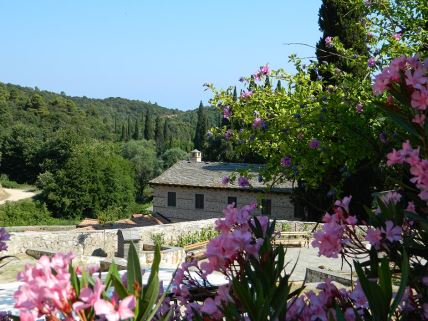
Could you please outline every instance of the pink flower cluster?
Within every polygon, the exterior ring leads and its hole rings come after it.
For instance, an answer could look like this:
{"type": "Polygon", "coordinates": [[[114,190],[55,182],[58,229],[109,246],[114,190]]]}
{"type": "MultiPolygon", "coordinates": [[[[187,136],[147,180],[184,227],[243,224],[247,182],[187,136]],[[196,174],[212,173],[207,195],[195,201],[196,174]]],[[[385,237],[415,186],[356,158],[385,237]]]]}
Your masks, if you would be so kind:
{"type": "Polygon", "coordinates": [[[344,244],[348,243],[348,239],[344,234],[348,230],[348,226],[354,227],[358,221],[354,216],[349,214],[349,204],[352,198],[353,197],[349,196],[337,201],[336,201],[333,214],[326,213],[323,218],[324,224],[322,230],[318,231],[314,233],[314,240],[311,246],[319,248],[319,255],[323,255],[329,257],[337,258],[339,253],[341,253],[344,244]]]}
{"type": "Polygon", "coordinates": [[[413,122],[420,125],[424,124],[426,117],[425,112],[428,106],[428,59],[421,61],[418,56],[410,57],[403,56],[394,59],[388,67],[384,68],[380,74],[376,76],[375,82],[373,86],[373,90],[375,94],[380,94],[387,90],[391,90],[393,84],[400,84],[404,78],[404,84],[411,96],[411,105],[415,110],[416,114],[414,115],[413,122]]]}
{"type": "Polygon", "coordinates": [[[331,313],[334,317],[336,314],[335,307],[339,305],[344,313],[345,321],[355,321],[356,319],[355,311],[363,315],[364,311],[368,306],[367,300],[359,284],[357,283],[353,290],[347,291],[344,289],[339,289],[333,284],[331,280],[327,278],[324,283],[320,283],[317,287],[318,293],[310,291],[296,298],[289,301],[287,310],[286,321],[292,321],[296,320],[303,321],[310,321],[317,320],[328,321],[331,313]],[[356,310],[353,309],[354,306],[356,310]]]}
{"type": "MultiPolygon", "coordinates": [[[[256,207],[256,203],[239,208],[236,208],[231,204],[224,210],[225,218],[216,221],[216,228],[221,234],[209,242],[207,246],[206,255],[208,259],[207,262],[201,262],[201,268],[208,274],[220,270],[225,271],[232,263],[238,259],[249,255],[253,256],[257,256],[261,240],[254,239],[250,228],[249,221],[251,221],[251,213],[256,207]]],[[[265,216],[258,219],[265,229],[269,220],[265,216]]]]}
{"type": "Polygon", "coordinates": [[[24,282],[14,294],[15,304],[15,308],[20,309],[20,318],[24,321],[33,321],[37,318],[44,316],[62,319],[73,320],[75,315],[82,316],[85,310],[94,310],[94,314],[110,321],[117,321],[132,318],[134,314],[133,310],[136,305],[136,301],[133,295],[127,297],[120,301],[115,292],[109,301],[102,298],[105,288],[105,286],[100,279],[95,279],[95,284],[91,287],[88,285],[80,290],[80,294],[77,298],[76,292],[71,283],[70,265],[74,255],[70,254],[57,254],[51,258],[45,256],[41,257],[35,266],[27,265],[24,271],[18,274],[18,280],[24,282]]]}
{"type": "Polygon", "coordinates": [[[402,144],[402,149],[397,151],[398,150],[393,149],[393,151],[387,155],[387,165],[391,166],[395,164],[401,164],[406,163],[410,165],[410,172],[413,176],[411,182],[415,184],[418,189],[420,190],[419,197],[423,200],[428,202],[428,161],[425,159],[421,159],[419,155],[420,151],[419,146],[417,149],[413,149],[409,141],[407,141],[402,144]]]}
{"type": "Polygon", "coordinates": [[[5,228],[1,227],[3,228],[0,228],[0,251],[6,251],[7,249],[7,245],[5,241],[8,241],[10,239],[10,235],[6,232],[5,228]]]}
{"type": "Polygon", "coordinates": [[[66,315],[71,315],[72,311],[71,301],[75,299],[75,291],[72,286],[70,280],[69,265],[74,256],[71,254],[57,254],[51,259],[46,256],[41,257],[35,266],[27,265],[24,271],[18,274],[18,280],[24,282],[14,294],[15,303],[15,307],[21,311],[21,320],[24,315],[26,320],[35,320],[36,317],[40,317],[44,315],[53,315],[58,313],[62,313],[66,315]]]}
{"type": "Polygon", "coordinates": [[[265,76],[269,75],[270,71],[268,64],[265,65],[260,67],[260,69],[254,74],[254,78],[258,80],[259,80],[263,77],[261,76],[265,76]]]}
{"type": "MultiPolygon", "coordinates": [[[[194,313],[202,313],[209,316],[214,320],[221,320],[223,315],[220,309],[222,303],[232,301],[228,284],[219,287],[217,294],[214,298],[207,298],[200,304],[188,301],[190,287],[198,287],[200,282],[191,277],[190,270],[198,271],[199,276],[207,282],[207,276],[215,271],[221,272],[227,277],[231,277],[235,270],[231,268],[233,264],[245,262],[250,257],[258,257],[259,249],[264,239],[256,239],[251,230],[251,224],[254,224],[254,218],[252,213],[256,207],[256,203],[239,208],[235,208],[233,204],[229,205],[224,210],[224,218],[219,219],[215,222],[216,226],[216,230],[220,232],[219,236],[213,239],[208,243],[206,252],[207,260],[199,263],[195,261],[183,263],[181,267],[176,271],[172,282],[174,294],[178,297],[180,304],[185,305],[187,315],[191,320],[194,313]]],[[[261,226],[263,231],[266,231],[269,221],[268,217],[260,215],[257,219],[261,226]]]]}

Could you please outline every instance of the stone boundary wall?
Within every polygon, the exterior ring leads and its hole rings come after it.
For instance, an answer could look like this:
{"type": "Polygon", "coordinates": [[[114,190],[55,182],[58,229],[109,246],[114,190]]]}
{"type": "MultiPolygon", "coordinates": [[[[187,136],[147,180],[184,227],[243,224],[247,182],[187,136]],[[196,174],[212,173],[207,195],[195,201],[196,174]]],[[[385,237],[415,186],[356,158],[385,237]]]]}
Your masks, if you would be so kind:
{"type": "MultiPolygon", "coordinates": [[[[4,254],[13,255],[24,253],[27,249],[36,248],[60,252],[72,252],[78,255],[87,255],[87,256],[103,254],[110,258],[117,256],[118,246],[118,229],[107,229],[103,230],[72,230],[50,231],[42,231],[10,232],[11,237],[8,243],[8,251],[4,254]]],[[[203,228],[214,227],[214,223],[216,219],[206,219],[208,220],[193,221],[150,226],[125,229],[135,235],[139,235],[140,240],[140,244],[152,244],[152,235],[157,234],[163,234],[165,241],[169,243],[174,241],[180,236],[198,231],[203,228]]],[[[287,223],[290,227],[292,231],[312,230],[316,223],[295,221],[288,221],[280,220],[276,223],[287,223]]]]}

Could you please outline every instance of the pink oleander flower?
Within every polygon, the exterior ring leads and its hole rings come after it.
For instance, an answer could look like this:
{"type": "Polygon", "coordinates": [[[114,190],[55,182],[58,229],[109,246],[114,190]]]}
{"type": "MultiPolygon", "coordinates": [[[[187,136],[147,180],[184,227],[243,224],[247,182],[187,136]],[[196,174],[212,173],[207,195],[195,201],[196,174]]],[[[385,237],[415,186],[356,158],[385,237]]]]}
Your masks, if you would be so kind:
{"type": "Polygon", "coordinates": [[[223,109],[223,118],[226,119],[230,119],[230,118],[232,114],[232,112],[230,106],[225,106],[223,109]]]}
{"type": "Polygon", "coordinates": [[[412,213],[416,213],[416,210],[414,202],[410,201],[409,201],[406,209],[405,210],[412,213]]]}
{"type": "Polygon", "coordinates": [[[402,197],[401,194],[395,191],[390,191],[380,197],[381,201],[385,204],[389,204],[391,203],[395,205],[396,204],[400,201],[402,197]]]}
{"type": "Polygon", "coordinates": [[[402,36],[401,33],[395,33],[392,37],[394,40],[399,41],[400,40],[402,36]]]}
{"type": "Polygon", "coordinates": [[[206,298],[204,302],[202,307],[200,311],[206,314],[210,315],[215,314],[219,312],[219,310],[215,302],[212,298],[206,298]]]}
{"type": "Polygon", "coordinates": [[[314,138],[312,138],[309,143],[309,147],[312,149],[318,149],[320,145],[320,141],[314,138]]]}
{"type": "Polygon", "coordinates": [[[262,73],[263,75],[267,75],[271,72],[270,71],[268,64],[263,65],[265,66],[260,67],[260,73],[262,73]]]}
{"type": "Polygon", "coordinates": [[[356,105],[356,112],[358,113],[362,113],[363,111],[363,104],[359,103],[356,105]]]}
{"type": "Polygon", "coordinates": [[[133,309],[135,309],[136,303],[135,296],[131,295],[125,298],[117,305],[114,299],[112,299],[112,302],[100,299],[94,305],[94,310],[96,315],[101,316],[105,318],[109,321],[116,321],[128,319],[134,317],[133,309]]]}
{"type": "Polygon", "coordinates": [[[280,162],[282,167],[290,167],[291,165],[291,157],[289,156],[284,156],[283,159],[282,157],[280,162]]]}
{"type": "Polygon", "coordinates": [[[253,93],[252,91],[245,91],[241,94],[241,98],[245,99],[246,98],[251,97],[253,93]]]}
{"type": "Polygon", "coordinates": [[[262,127],[263,127],[264,123],[264,122],[260,117],[256,117],[258,118],[255,118],[252,124],[252,128],[254,129],[258,129],[262,127]]]}
{"type": "Polygon", "coordinates": [[[342,239],[344,231],[344,228],[340,225],[334,222],[329,223],[325,223],[322,230],[314,233],[314,240],[311,246],[319,248],[319,256],[323,255],[329,257],[337,258],[342,249],[342,239]]]}
{"type": "Polygon", "coordinates": [[[325,43],[328,48],[332,47],[332,42],[333,38],[330,36],[329,36],[325,38],[325,43]]]}
{"type": "Polygon", "coordinates": [[[371,69],[372,68],[376,66],[376,62],[375,58],[371,57],[371,59],[370,57],[368,61],[368,65],[371,69]]]}
{"type": "Polygon", "coordinates": [[[385,222],[385,228],[382,228],[381,231],[385,234],[385,238],[389,240],[390,242],[399,241],[402,239],[401,232],[402,234],[402,228],[399,226],[394,226],[394,223],[391,221],[389,220],[385,222]]]}
{"type": "Polygon", "coordinates": [[[411,98],[411,106],[416,109],[423,111],[427,110],[428,104],[428,90],[425,88],[421,88],[420,90],[416,90],[412,93],[411,98]]]}
{"type": "Polygon", "coordinates": [[[366,233],[365,240],[369,242],[372,246],[377,246],[379,245],[382,238],[381,233],[382,232],[378,229],[369,228],[366,233]]]}
{"type": "Polygon", "coordinates": [[[77,312],[88,308],[94,305],[100,298],[103,291],[105,287],[102,283],[100,279],[98,279],[100,278],[96,279],[95,284],[93,289],[88,288],[88,287],[81,289],[79,297],[80,301],[73,303],[73,309],[77,312]]]}
{"type": "Polygon", "coordinates": [[[417,114],[412,120],[412,122],[422,126],[424,125],[426,117],[424,114],[417,114]]]}
{"type": "Polygon", "coordinates": [[[71,307],[69,303],[75,296],[75,292],[71,284],[70,279],[69,266],[74,255],[70,254],[57,254],[51,258],[45,256],[41,257],[35,265],[27,265],[24,271],[18,274],[17,279],[23,283],[14,294],[15,303],[15,307],[21,311],[26,311],[33,312],[39,316],[46,314],[54,314],[60,312],[71,312],[71,307]]]}
{"type": "Polygon", "coordinates": [[[412,87],[414,88],[421,89],[425,87],[422,87],[426,84],[428,79],[426,75],[427,71],[425,67],[420,67],[418,68],[412,72],[411,70],[407,70],[405,73],[405,81],[407,85],[412,87]]]}
{"type": "Polygon", "coordinates": [[[359,282],[357,282],[354,289],[349,293],[349,297],[354,301],[355,305],[355,307],[360,308],[368,308],[368,302],[366,297],[363,291],[359,282]]]}
{"type": "Polygon", "coordinates": [[[334,205],[337,206],[343,207],[346,211],[347,212],[349,212],[349,205],[352,199],[352,196],[346,196],[341,200],[337,200],[334,205]]]}

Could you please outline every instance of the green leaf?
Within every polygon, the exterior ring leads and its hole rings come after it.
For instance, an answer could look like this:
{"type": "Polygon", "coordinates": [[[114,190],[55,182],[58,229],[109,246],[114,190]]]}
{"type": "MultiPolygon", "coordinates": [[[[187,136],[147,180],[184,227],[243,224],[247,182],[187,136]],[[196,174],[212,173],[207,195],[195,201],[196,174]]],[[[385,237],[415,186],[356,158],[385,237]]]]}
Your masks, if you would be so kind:
{"type": "Polygon", "coordinates": [[[122,282],[120,278],[112,274],[111,281],[116,292],[120,299],[124,299],[126,297],[130,294],[132,294],[132,292],[128,293],[127,289],[125,287],[122,282]]]}
{"type": "Polygon", "coordinates": [[[389,266],[389,262],[387,258],[383,258],[381,262],[379,273],[379,283],[380,287],[384,294],[386,298],[386,302],[390,302],[392,298],[392,275],[389,266]]]}
{"type": "Polygon", "coordinates": [[[410,134],[414,135],[415,137],[419,137],[419,134],[413,125],[402,115],[392,110],[387,108],[383,108],[384,111],[387,115],[389,117],[398,125],[408,132],[410,134]]]}
{"type": "Polygon", "coordinates": [[[134,292],[134,283],[136,282],[142,286],[142,276],[140,263],[137,251],[136,250],[135,245],[131,242],[128,253],[127,268],[127,285],[129,294],[134,292]]]}
{"type": "Polygon", "coordinates": [[[401,276],[400,286],[398,291],[390,308],[389,313],[389,317],[391,318],[395,311],[401,301],[404,292],[407,285],[408,278],[409,274],[409,266],[408,257],[406,252],[404,249],[402,257],[401,276]]]}
{"type": "Polygon", "coordinates": [[[157,244],[155,249],[155,253],[153,262],[151,268],[150,274],[147,285],[144,287],[144,291],[142,295],[142,298],[140,302],[140,312],[141,318],[137,317],[137,320],[143,320],[141,321],[150,320],[149,317],[154,311],[156,312],[159,307],[161,305],[157,305],[157,309],[155,309],[155,303],[158,299],[160,282],[159,281],[158,275],[160,260],[160,246],[161,245],[157,244]]]}
{"type": "Polygon", "coordinates": [[[70,264],[69,268],[70,278],[71,283],[76,293],[77,298],[80,294],[80,283],[75,270],[71,264],[70,264]]]}

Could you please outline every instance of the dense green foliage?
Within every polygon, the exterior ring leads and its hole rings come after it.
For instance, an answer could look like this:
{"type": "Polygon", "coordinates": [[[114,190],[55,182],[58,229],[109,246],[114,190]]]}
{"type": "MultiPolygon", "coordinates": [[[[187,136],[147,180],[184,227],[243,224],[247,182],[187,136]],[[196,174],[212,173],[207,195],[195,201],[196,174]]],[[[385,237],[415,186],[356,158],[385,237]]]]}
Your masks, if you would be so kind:
{"type": "Polygon", "coordinates": [[[43,225],[71,225],[76,223],[76,220],[71,219],[67,220],[63,219],[53,218],[50,213],[45,204],[39,201],[27,200],[16,202],[7,202],[3,205],[0,206],[0,226],[20,226],[43,225]]]}
{"type": "Polygon", "coordinates": [[[369,1],[370,5],[360,2],[346,8],[344,1],[324,1],[320,14],[321,29],[332,39],[328,47],[338,56],[329,63],[310,62],[306,64],[295,56],[290,57],[297,71],[292,74],[281,69],[270,71],[268,66],[261,67],[255,74],[243,79],[246,89],[238,98],[234,93],[235,85],[220,91],[209,85],[213,92],[212,104],[230,115],[210,140],[234,146],[235,152],[243,155],[253,153],[266,160],[267,166],[262,174],[264,181],[275,183],[285,180],[293,181],[296,188],[294,197],[308,209],[309,218],[316,219],[328,208],[338,195],[353,195],[352,212],[364,216],[364,206],[371,206],[373,192],[393,187],[396,182],[384,165],[383,156],[386,151],[399,144],[401,132],[384,115],[378,105],[386,97],[373,97],[371,85],[373,75],[393,57],[426,50],[427,31],[426,27],[427,7],[419,1],[369,1]],[[362,38],[362,30],[369,39],[366,50],[359,40],[351,41],[352,37],[362,38]],[[271,88],[271,83],[282,83],[281,87],[271,88]],[[344,23],[353,20],[357,23],[344,23]]]}
{"type": "Polygon", "coordinates": [[[113,144],[95,143],[91,144],[78,145],[72,149],[71,155],[62,168],[54,172],[45,172],[39,176],[38,185],[42,190],[41,197],[56,216],[71,217],[96,217],[97,213],[110,207],[117,207],[125,210],[129,204],[134,202],[135,196],[132,167],[130,162],[124,159],[115,152],[113,144]]]}
{"type": "MultiPolygon", "coordinates": [[[[351,59],[346,56],[341,55],[333,46],[326,44],[325,38],[330,37],[335,37],[340,40],[344,48],[353,50],[355,55],[360,55],[367,56],[368,52],[367,43],[367,33],[362,22],[365,17],[366,11],[363,6],[355,5],[355,0],[323,0],[319,12],[319,27],[323,34],[316,46],[316,53],[319,63],[325,62],[332,63],[337,67],[344,71],[352,73],[355,77],[362,78],[368,73],[364,64],[353,64],[351,59]]],[[[330,74],[323,74],[329,78],[330,74]]]]}
{"type": "MultiPolygon", "coordinates": [[[[94,99],[83,97],[73,97],[35,89],[0,83],[0,175],[7,186],[16,187],[12,182],[23,184],[33,184],[37,182],[37,186],[42,189],[41,202],[45,202],[47,209],[57,217],[101,216],[108,220],[128,215],[135,200],[139,202],[147,199],[147,185],[149,180],[160,174],[164,167],[164,160],[169,168],[175,161],[187,158],[187,153],[194,148],[193,142],[197,125],[197,111],[182,112],[161,107],[156,104],[118,98],[94,99]]],[[[199,129],[198,135],[205,137],[207,126],[216,126],[219,118],[218,113],[215,109],[201,106],[206,120],[205,127],[199,129]]]]}

